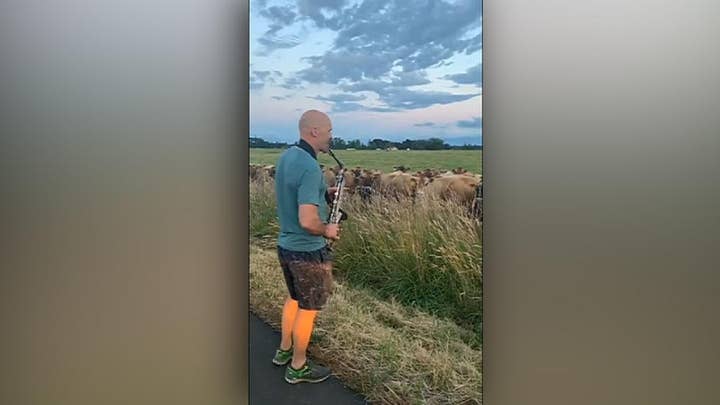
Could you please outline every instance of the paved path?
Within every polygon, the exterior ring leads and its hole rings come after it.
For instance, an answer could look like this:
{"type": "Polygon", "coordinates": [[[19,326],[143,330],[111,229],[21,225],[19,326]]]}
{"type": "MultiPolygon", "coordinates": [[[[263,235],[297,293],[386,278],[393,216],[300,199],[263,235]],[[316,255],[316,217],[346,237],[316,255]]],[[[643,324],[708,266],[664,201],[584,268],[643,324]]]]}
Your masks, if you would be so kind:
{"type": "Polygon", "coordinates": [[[303,404],[314,405],[322,405],[367,404],[363,397],[347,388],[334,376],[322,382],[314,384],[302,383],[294,385],[285,382],[284,377],[285,366],[276,366],[271,361],[280,340],[280,334],[250,311],[249,316],[249,397],[251,405],[299,405],[303,404]]]}

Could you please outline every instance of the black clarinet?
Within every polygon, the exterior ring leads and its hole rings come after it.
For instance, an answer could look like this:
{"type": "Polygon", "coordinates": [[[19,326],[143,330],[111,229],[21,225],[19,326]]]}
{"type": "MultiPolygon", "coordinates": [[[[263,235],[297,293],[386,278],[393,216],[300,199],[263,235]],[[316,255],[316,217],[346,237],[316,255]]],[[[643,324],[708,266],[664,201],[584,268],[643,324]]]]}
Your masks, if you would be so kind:
{"type": "Polygon", "coordinates": [[[332,150],[328,149],[328,152],[331,156],[339,165],[339,170],[336,176],[336,190],[333,199],[331,212],[329,213],[328,223],[333,224],[337,224],[342,220],[346,218],[346,216],[340,208],[344,197],[345,179],[344,175],[346,170],[342,163],[335,155],[332,150]]]}

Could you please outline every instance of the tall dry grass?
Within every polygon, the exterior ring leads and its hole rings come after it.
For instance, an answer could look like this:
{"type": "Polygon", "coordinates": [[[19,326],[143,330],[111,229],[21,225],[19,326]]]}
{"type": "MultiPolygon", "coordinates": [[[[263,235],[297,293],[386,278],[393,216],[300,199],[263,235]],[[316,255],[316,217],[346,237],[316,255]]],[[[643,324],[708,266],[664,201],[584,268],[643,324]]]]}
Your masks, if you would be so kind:
{"type": "Polygon", "coordinates": [[[415,306],[426,310],[435,315],[450,318],[478,333],[475,344],[480,345],[482,317],[482,246],[480,224],[467,215],[467,208],[455,203],[425,196],[414,201],[376,198],[367,203],[362,203],[355,195],[348,200],[347,209],[350,219],[342,224],[342,237],[336,247],[337,272],[352,285],[359,285],[369,288],[385,298],[393,297],[403,304],[415,306]]]}
{"type": "MultiPolygon", "coordinates": [[[[341,239],[334,244],[336,276],[350,285],[363,287],[386,299],[392,298],[403,304],[421,309],[440,317],[451,319],[460,325],[475,332],[468,344],[477,348],[481,346],[482,326],[482,253],[481,224],[467,215],[467,208],[456,203],[425,196],[414,201],[377,198],[363,203],[357,195],[349,195],[344,207],[350,218],[342,223],[341,239]]],[[[278,228],[275,206],[273,181],[252,181],[250,187],[250,225],[252,238],[270,245],[277,236],[278,228]]]]}
{"type": "MultiPolygon", "coordinates": [[[[398,405],[415,404],[482,404],[482,352],[466,343],[472,333],[449,320],[438,318],[399,303],[393,299],[379,300],[368,289],[348,287],[339,281],[325,308],[317,319],[308,351],[311,356],[331,369],[335,375],[351,388],[363,394],[369,403],[398,405]]],[[[273,251],[251,246],[250,303],[254,312],[277,329],[280,328],[283,301],[287,293],[276,255],[273,251]]],[[[268,358],[274,353],[268,352],[268,358]]]]}
{"type": "Polygon", "coordinates": [[[279,232],[279,224],[277,216],[274,183],[271,179],[251,180],[249,186],[249,230],[251,239],[256,243],[266,247],[273,246],[279,232]]]}

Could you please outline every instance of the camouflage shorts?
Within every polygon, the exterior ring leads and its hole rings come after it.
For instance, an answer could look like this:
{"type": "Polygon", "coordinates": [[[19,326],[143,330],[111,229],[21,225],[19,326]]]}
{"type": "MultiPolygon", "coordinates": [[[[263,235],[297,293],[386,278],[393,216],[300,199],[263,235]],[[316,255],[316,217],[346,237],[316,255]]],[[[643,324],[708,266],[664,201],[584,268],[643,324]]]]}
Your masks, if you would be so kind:
{"type": "Polygon", "coordinates": [[[297,300],[299,308],[309,310],[319,310],[323,308],[333,291],[332,260],[332,254],[327,247],[318,250],[307,252],[291,251],[278,246],[278,257],[281,264],[289,293],[292,299],[297,300]]]}

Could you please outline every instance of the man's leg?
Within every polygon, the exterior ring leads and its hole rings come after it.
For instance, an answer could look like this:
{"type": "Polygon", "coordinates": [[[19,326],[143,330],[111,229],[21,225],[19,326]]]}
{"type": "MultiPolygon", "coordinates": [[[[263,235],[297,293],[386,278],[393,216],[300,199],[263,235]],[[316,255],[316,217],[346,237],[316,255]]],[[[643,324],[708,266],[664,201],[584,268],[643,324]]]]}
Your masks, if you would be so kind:
{"type": "Polygon", "coordinates": [[[293,343],[293,338],[292,334],[298,310],[298,302],[290,297],[285,299],[282,316],[282,328],[280,349],[285,351],[289,350],[293,343]]]}
{"type": "Polygon", "coordinates": [[[293,384],[304,382],[317,383],[325,380],[330,377],[331,371],[327,367],[319,366],[307,358],[307,350],[312,334],[317,313],[323,308],[332,290],[332,268],[329,258],[329,254],[323,250],[308,255],[307,260],[299,260],[292,263],[290,267],[295,285],[295,293],[298,300],[298,308],[293,329],[293,354],[286,369],[285,378],[286,382],[293,384]]]}
{"type": "Polygon", "coordinates": [[[310,310],[298,309],[292,333],[293,337],[293,345],[294,349],[291,367],[297,370],[301,368],[306,363],[306,352],[313,328],[317,310],[310,310]]]}

